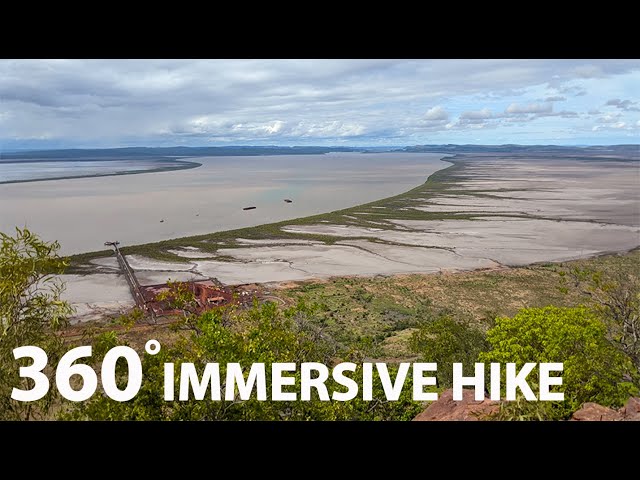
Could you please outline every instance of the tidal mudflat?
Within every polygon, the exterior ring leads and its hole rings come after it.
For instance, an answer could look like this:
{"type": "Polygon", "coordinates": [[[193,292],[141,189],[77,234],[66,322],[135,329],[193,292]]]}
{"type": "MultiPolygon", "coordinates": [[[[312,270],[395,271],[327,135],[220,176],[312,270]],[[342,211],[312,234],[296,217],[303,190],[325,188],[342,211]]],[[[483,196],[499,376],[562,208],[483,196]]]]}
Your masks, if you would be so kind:
{"type": "MultiPolygon", "coordinates": [[[[455,165],[432,175],[427,183],[400,195],[327,214],[264,226],[131,248],[129,252],[132,266],[142,278],[157,284],[167,279],[214,277],[226,284],[307,280],[332,276],[448,272],[526,265],[531,263],[563,261],[605,253],[627,251],[640,245],[640,163],[616,160],[528,158],[507,158],[459,156],[452,160],[455,165]]],[[[78,267],[88,272],[117,275],[113,258],[86,258],[78,267]]]]}

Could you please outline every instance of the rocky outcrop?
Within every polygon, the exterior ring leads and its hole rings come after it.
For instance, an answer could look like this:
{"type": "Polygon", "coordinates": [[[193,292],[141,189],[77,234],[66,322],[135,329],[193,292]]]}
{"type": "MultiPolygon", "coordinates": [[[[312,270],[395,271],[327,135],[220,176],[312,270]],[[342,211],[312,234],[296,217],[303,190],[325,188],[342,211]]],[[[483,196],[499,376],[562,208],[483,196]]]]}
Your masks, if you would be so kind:
{"type": "Polygon", "coordinates": [[[573,414],[571,420],[576,421],[640,421],[640,398],[636,397],[631,397],[625,405],[625,406],[617,410],[612,409],[595,403],[585,403],[581,408],[573,414]]]}
{"type": "Polygon", "coordinates": [[[578,421],[618,421],[623,419],[622,415],[616,410],[591,402],[587,402],[578,410],[573,414],[571,420],[578,421]]]}
{"type": "MultiPolygon", "coordinates": [[[[486,398],[482,401],[476,401],[474,397],[474,391],[470,389],[463,389],[463,399],[459,401],[453,401],[453,389],[448,389],[438,396],[438,400],[432,403],[422,412],[415,417],[413,421],[466,421],[489,420],[491,416],[497,414],[499,410],[499,402],[493,401],[486,398]]],[[[623,407],[617,410],[590,402],[586,403],[572,415],[571,421],[640,421],[640,397],[631,397],[623,407]]]]}
{"type": "Polygon", "coordinates": [[[459,401],[453,401],[453,389],[448,389],[439,395],[438,400],[432,403],[412,420],[417,421],[473,421],[485,419],[490,415],[498,412],[499,408],[498,402],[490,400],[486,398],[482,401],[476,401],[474,398],[474,391],[470,389],[463,389],[463,399],[459,401]]]}
{"type": "Polygon", "coordinates": [[[636,421],[640,421],[640,397],[631,397],[628,401],[624,407],[620,410],[623,415],[625,420],[636,421]]]}

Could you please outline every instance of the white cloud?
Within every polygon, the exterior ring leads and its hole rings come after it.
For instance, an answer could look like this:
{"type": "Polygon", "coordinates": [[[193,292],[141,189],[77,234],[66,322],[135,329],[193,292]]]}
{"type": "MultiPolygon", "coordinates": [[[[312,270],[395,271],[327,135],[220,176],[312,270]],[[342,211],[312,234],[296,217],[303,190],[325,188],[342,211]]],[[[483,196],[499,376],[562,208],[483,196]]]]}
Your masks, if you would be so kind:
{"type": "MultiPolygon", "coordinates": [[[[215,142],[253,144],[295,144],[300,140],[328,144],[337,139],[360,145],[375,143],[396,145],[429,140],[465,140],[464,131],[474,129],[505,129],[499,136],[512,139],[513,133],[551,138],[561,121],[564,128],[590,128],[570,119],[583,112],[601,107],[604,116],[608,110],[623,112],[637,108],[633,101],[640,74],[640,60],[61,60],[0,60],[0,145],[5,149],[27,139],[53,138],[58,145],[81,146],[148,145],[209,145],[215,142]],[[561,102],[565,94],[573,111],[554,112],[552,102],[561,102]],[[536,132],[522,127],[536,118],[536,132]],[[618,103],[602,106],[610,99],[618,103]]],[[[625,121],[628,129],[638,118],[613,119],[609,125],[625,121]]]]}
{"type": "Polygon", "coordinates": [[[515,103],[511,103],[507,108],[505,112],[508,114],[544,114],[551,113],[553,109],[553,105],[550,103],[534,103],[526,105],[522,105],[515,103]]]}
{"type": "Polygon", "coordinates": [[[492,114],[489,108],[482,108],[484,109],[473,111],[469,111],[463,112],[460,116],[461,119],[470,120],[487,119],[492,117],[492,114]]]}
{"type": "Polygon", "coordinates": [[[549,96],[544,99],[545,102],[555,102],[566,101],[566,97],[562,96],[549,96]]]}
{"type": "Polygon", "coordinates": [[[272,135],[281,131],[284,124],[282,121],[272,121],[274,122],[260,123],[251,122],[247,123],[238,123],[231,126],[230,131],[236,133],[240,133],[244,135],[252,134],[261,137],[267,135],[272,135]]]}
{"type": "Polygon", "coordinates": [[[638,127],[640,127],[640,120],[635,123],[629,123],[624,121],[620,121],[615,119],[607,119],[607,121],[602,121],[602,119],[598,119],[598,125],[592,126],[592,131],[610,131],[608,132],[624,130],[628,131],[633,130],[638,127]]]}
{"type": "Polygon", "coordinates": [[[599,117],[596,121],[599,123],[611,124],[617,122],[621,115],[618,113],[610,113],[599,117]]]}
{"type": "Polygon", "coordinates": [[[277,120],[279,121],[270,122],[272,123],[265,126],[265,131],[270,134],[273,134],[277,133],[281,131],[284,124],[284,123],[285,122],[277,120]]]}
{"type": "Polygon", "coordinates": [[[573,71],[578,77],[583,78],[587,78],[602,77],[604,73],[602,69],[599,65],[580,65],[582,66],[575,67],[573,71]]]}
{"type": "Polygon", "coordinates": [[[313,123],[301,122],[290,132],[291,136],[322,138],[341,137],[351,137],[363,135],[367,130],[364,126],[356,123],[336,121],[330,121],[328,122],[313,123]]]}
{"type": "Polygon", "coordinates": [[[447,121],[449,118],[449,114],[445,109],[440,106],[436,106],[428,110],[424,115],[424,119],[430,121],[447,121]]]}

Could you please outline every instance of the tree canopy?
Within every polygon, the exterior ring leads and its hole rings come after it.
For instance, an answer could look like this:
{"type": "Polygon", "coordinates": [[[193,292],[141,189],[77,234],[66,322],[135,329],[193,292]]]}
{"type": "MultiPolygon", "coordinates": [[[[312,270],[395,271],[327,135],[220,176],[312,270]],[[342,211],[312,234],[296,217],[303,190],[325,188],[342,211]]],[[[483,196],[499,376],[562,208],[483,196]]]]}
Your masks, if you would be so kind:
{"type": "MultiPolygon", "coordinates": [[[[562,391],[566,394],[564,402],[550,402],[546,414],[548,418],[558,419],[566,418],[586,402],[596,402],[606,406],[619,407],[631,396],[637,393],[637,373],[630,358],[611,344],[607,339],[605,326],[593,311],[587,307],[565,308],[549,306],[542,308],[525,308],[511,318],[505,317],[497,318],[494,327],[488,330],[486,337],[492,349],[479,355],[480,362],[516,363],[519,369],[526,363],[564,362],[562,391]]],[[[535,369],[527,379],[530,385],[538,385],[535,369]]]]}
{"type": "MultiPolygon", "coordinates": [[[[193,363],[198,376],[202,375],[208,363],[218,363],[220,367],[220,379],[226,378],[227,363],[239,363],[246,372],[253,363],[264,363],[267,371],[267,392],[271,389],[271,364],[277,362],[318,362],[330,366],[335,362],[333,345],[323,339],[322,334],[309,320],[315,309],[302,303],[284,310],[271,301],[261,305],[255,304],[249,310],[238,310],[233,307],[219,308],[200,315],[190,315],[175,326],[184,332],[173,345],[164,346],[157,355],[143,354],[142,365],[144,374],[141,390],[131,401],[120,403],[98,393],[90,400],[72,405],[63,418],[101,420],[365,420],[410,420],[421,410],[421,404],[412,400],[411,379],[407,378],[399,401],[387,401],[380,382],[374,373],[372,401],[365,401],[359,396],[349,402],[321,401],[314,389],[310,401],[288,401],[258,400],[254,390],[249,400],[212,400],[209,390],[201,400],[190,395],[188,400],[165,401],[163,397],[164,385],[163,363],[174,362],[176,391],[179,391],[178,378],[182,363],[193,363]]],[[[345,387],[338,384],[330,377],[325,383],[329,391],[344,391],[345,387]]],[[[350,377],[357,383],[362,384],[362,371],[359,367],[350,377]]],[[[299,367],[291,376],[299,385],[301,376],[299,367]]],[[[390,375],[394,376],[398,368],[389,366],[390,375]]],[[[119,372],[121,383],[125,383],[123,372],[119,372]]]]}
{"type": "Polygon", "coordinates": [[[443,315],[438,318],[423,322],[419,329],[413,333],[410,339],[410,345],[413,352],[420,354],[422,361],[438,363],[438,370],[436,376],[439,387],[448,388],[452,386],[453,376],[453,362],[462,362],[465,375],[472,375],[474,370],[474,364],[477,360],[480,353],[488,348],[484,332],[464,321],[457,321],[447,315],[443,315]]]}
{"type": "MultiPolygon", "coordinates": [[[[64,288],[62,282],[54,275],[62,273],[68,264],[66,259],[58,254],[60,245],[56,242],[45,242],[28,230],[17,228],[14,237],[0,231],[0,419],[10,420],[40,418],[46,415],[55,397],[55,389],[50,389],[48,394],[42,399],[36,402],[23,403],[11,399],[12,388],[31,389],[34,380],[19,378],[19,366],[26,366],[28,362],[24,359],[14,360],[13,349],[22,346],[33,345],[41,348],[47,352],[52,364],[64,353],[62,340],[54,333],[67,325],[67,318],[72,311],[70,306],[60,298],[64,288]]],[[[50,367],[43,372],[49,376],[53,375],[50,367]]]]}

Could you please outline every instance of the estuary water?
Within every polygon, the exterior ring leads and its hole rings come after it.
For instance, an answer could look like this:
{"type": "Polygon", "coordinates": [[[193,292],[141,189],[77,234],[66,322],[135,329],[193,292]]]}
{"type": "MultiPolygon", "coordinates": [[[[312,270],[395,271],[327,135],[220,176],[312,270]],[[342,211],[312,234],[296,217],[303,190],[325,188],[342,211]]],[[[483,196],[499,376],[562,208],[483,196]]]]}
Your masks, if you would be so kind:
{"type": "MultiPolygon", "coordinates": [[[[434,172],[451,164],[440,160],[447,155],[423,153],[333,153],[322,155],[203,157],[191,159],[203,165],[190,169],[127,175],[51,180],[23,183],[0,184],[0,231],[11,234],[16,226],[27,227],[47,240],[59,240],[64,255],[105,249],[104,242],[118,240],[124,246],[264,224],[341,209],[401,193],[423,183],[434,172]]],[[[79,168],[91,174],[91,169],[114,168],[113,162],[65,162],[48,167],[55,177],[76,176],[79,168]]],[[[157,168],[157,164],[136,160],[117,166],[120,172],[124,166],[136,170],[157,168]]],[[[4,171],[5,178],[17,174],[4,170],[7,165],[0,164],[0,172],[4,171]]]]}
{"type": "Polygon", "coordinates": [[[112,160],[108,161],[65,161],[11,162],[0,162],[0,183],[52,179],[58,179],[68,177],[79,177],[124,174],[133,172],[151,170],[172,165],[172,162],[160,162],[156,160],[112,160]]]}

